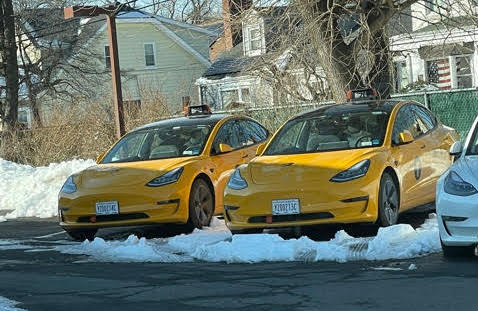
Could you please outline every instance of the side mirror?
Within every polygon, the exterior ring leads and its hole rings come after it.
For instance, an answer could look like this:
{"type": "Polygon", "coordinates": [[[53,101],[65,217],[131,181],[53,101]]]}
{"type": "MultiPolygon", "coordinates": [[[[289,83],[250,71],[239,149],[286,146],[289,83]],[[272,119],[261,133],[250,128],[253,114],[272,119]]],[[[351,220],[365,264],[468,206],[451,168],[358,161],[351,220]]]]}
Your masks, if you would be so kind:
{"type": "Polygon", "coordinates": [[[230,145],[222,143],[219,144],[219,149],[220,153],[224,153],[232,151],[232,147],[230,145]]]}
{"type": "Polygon", "coordinates": [[[102,153],[98,155],[96,161],[97,164],[99,164],[102,160],[105,154],[106,153],[102,153]]]}
{"type": "Polygon", "coordinates": [[[450,148],[449,153],[449,154],[453,156],[457,156],[461,155],[461,154],[463,150],[463,146],[461,142],[459,141],[455,141],[450,148]]]}
{"type": "Polygon", "coordinates": [[[399,138],[400,144],[407,144],[413,142],[413,137],[409,131],[404,131],[399,134],[399,138]]]}
{"type": "Polygon", "coordinates": [[[261,155],[265,149],[267,143],[266,142],[262,142],[264,143],[259,144],[256,150],[256,155],[261,155]]]}

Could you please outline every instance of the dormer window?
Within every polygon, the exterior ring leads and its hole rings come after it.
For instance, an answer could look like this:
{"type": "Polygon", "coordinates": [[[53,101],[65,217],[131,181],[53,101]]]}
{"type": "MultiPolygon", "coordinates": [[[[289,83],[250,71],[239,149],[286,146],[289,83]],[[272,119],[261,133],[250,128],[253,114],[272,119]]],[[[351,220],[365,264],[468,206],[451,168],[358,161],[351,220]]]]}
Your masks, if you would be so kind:
{"type": "Polygon", "coordinates": [[[249,42],[250,46],[249,47],[251,51],[259,50],[260,51],[262,47],[262,39],[260,27],[255,27],[257,28],[250,28],[249,31],[249,38],[250,38],[249,42]]]}

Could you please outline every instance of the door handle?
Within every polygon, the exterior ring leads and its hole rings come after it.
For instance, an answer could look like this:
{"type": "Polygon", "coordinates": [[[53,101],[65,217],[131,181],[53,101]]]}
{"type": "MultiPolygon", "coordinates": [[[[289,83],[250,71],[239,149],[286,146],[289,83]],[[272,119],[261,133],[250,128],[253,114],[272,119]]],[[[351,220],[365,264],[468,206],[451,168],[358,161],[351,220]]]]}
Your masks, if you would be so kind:
{"type": "Polygon", "coordinates": [[[426,148],[426,145],[424,144],[419,148],[424,149],[426,148]]]}
{"type": "Polygon", "coordinates": [[[242,156],[243,159],[248,157],[250,155],[246,154],[242,156]]]}

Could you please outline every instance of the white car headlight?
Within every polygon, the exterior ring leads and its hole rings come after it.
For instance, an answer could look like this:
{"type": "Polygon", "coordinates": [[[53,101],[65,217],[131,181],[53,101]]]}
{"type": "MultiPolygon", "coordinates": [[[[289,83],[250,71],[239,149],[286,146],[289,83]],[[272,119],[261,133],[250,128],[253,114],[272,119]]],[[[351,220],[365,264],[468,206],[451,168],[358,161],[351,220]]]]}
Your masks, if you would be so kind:
{"type": "Polygon", "coordinates": [[[77,191],[77,187],[73,180],[73,176],[69,176],[63,185],[60,191],[61,192],[69,194],[71,194],[77,191]]]}
{"type": "Polygon", "coordinates": [[[456,172],[450,171],[448,175],[446,176],[444,184],[444,191],[449,194],[460,196],[469,196],[478,193],[477,189],[473,185],[469,183],[464,181],[456,172]]]}
{"type": "Polygon", "coordinates": [[[174,169],[156,178],[155,178],[146,184],[147,186],[152,187],[157,187],[176,182],[178,180],[182,173],[184,168],[183,167],[179,167],[179,168],[174,169]]]}
{"type": "Polygon", "coordinates": [[[236,169],[231,176],[228,182],[228,187],[235,190],[240,190],[244,189],[248,187],[248,185],[246,181],[241,175],[239,169],[236,169]]]}
{"type": "Polygon", "coordinates": [[[361,161],[354,165],[348,169],[337,174],[330,179],[330,181],[335,182],[344,182],[359,178],[365,176],[370,166],[370,161],[371,160],[368,159],[361,161]]]}

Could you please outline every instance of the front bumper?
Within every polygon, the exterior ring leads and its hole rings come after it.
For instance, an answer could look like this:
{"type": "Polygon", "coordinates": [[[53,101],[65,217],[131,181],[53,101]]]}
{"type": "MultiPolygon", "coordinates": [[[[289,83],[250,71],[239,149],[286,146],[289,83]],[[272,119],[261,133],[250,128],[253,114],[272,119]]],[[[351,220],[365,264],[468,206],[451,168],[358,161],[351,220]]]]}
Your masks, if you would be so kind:
{"type": "Polygon", "coordinates": [[[273,228],[338,223],[371,223],[376,221],[378,213],[377,204],[378,184],[375,180],[359,179],[345,183],[329,183],[325,186],[318,184],[316,188],[310,187],[299,189],[292,189],[286,185],[254,185],[243,190],[234,190],[227,188],[225,192],[224,203],[224,218],[227,226],[232,230],[239,230],[257,228],[273,228]],[[272,200],[280,199],[299,199],[300,205],[300,214],[280,216],[272,215],[272,200]]]}
{"type": "Polygon", "coordinates": [[[66,229],[97,228],[101,228],[121,226],[131,226],[151,224],[172,223],[186,223],[188,219],[188,209],[189,191],[184,191],[168,184],[164,189],[156,188],[146,188],[140,192],[136,191],[127,192],[123,189],[109,189],[107,193],[101,193],[93,191],[88,192],[84,191],[72,194],[60,194],[58,205],[59,213],[60,226],[66,229]],[[97,202],[105,202],[108,201],[117,201],[119,206],[119,214],[101,216],[97,216],[95,206],[97,202]]]}
{"type": "Polygon", "coordinates": [[[451,246],[469,246],[474,244],[478,244],[478,194],[466,197],[451,195],[441,190],[437,196],[436,207],[440,237],[444,245],[451,246]]]}

